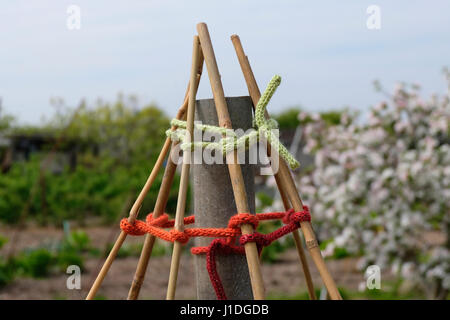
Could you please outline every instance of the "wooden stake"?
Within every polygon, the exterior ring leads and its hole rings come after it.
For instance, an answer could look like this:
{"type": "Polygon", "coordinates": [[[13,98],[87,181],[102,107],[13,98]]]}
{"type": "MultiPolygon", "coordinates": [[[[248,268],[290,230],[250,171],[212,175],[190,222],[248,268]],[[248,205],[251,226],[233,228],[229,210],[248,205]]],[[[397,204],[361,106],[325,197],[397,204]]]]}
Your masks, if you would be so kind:
{"type": "MultiPolygon", "coordinates": [[[[154,166],[138,197],[132,207],[129,214],[128,221],[133,224],[136,219],[137,215],[144,199],[156,178],[163,164],[167,154],[170,148],[171,142],[170,138],[166,138],[165,142],[154,166]]],[[[95,296],[116,257],[127,236],[125,232],[121,231],[115,243],[99,273],[90,290],[85,300],[92,300],[95,296]]],[[[182,118],[186,112],[187,104],[187,94],[185,97],[185,101],[178,112],[177,117],[182,118]]],[[[189,84],[188,89],[189,91],[189,84]]]]}
{"type": "MultiPolygon", "coordinates": [[[[209,33],[205,23],[198,23],[197,28],[206,64],[218,115],[219,126],[231,129],[232,125],[230,119],[223,89],[217,64],[209,33]]],[[[247,213],[249,212],[245,187],[240,166],[237,160],[237,151],[235,150],[226,155],[226,158],[228,166],[238,213],[247,213]]],[[[255,243],[250,242],[245,245],[245,249],[254,298],[259,300],[264,298],[264,286],[259,261],[259,257],[255,243]]],[[[241,226],[242,234],[250,234],[254,232],[253,227],[247,224],[241,226]]]]}
{"type": "MultiPolygon", "coordinates": [[[[301,222],[301,229],[305,237],[307,247],[318,269],[324,283],[332,299],[339,300],[342,298],[321,254],[314,232],[311,226],[310,222],[301,222]]],[[[286,198],[286,194],[293,206],[294,210],[299,211],[303,210],[303,205],[290,172],[284,160],[280,159],[278,173],[275,175],[278,187],[283,198],[286,198]]],[[[231,38],[235,47],[249,91],[255,106],[259,100],[260,94],[258,87],[247,57],[244,52],[238,36],[234,34],[231,38]]],[[[297,238],[296,243],[299,255],[302,261],[305,273],[305,277],[310,278],[309,268],[305,265],[306,259],[299,249],[302,243],[297,244],[297,238]]],[[[316,296],[311,292],[312,286],[312,280],[307,280],[309,293],[311,298],[316,296]]],[[[269,116],[266,109],[266,118],[269,116]]],[[[270,149],[268,145],[268,154],[270,149]]],[[[294,232],[294,240],[296,237],[294,232]]]]}
{"type": "MultiPolygon", "coordinates": [[[[228,168],[227,164],[205,162],[193,165],[191,170],[193,186],[195,221],[196,227],[217,228],[227,227],[230,218],[236,214],[236,206],[228,168]]],[[[252,287],[246,257],[242,254],[230,254],[224,255],[218,254],[216,258],[216,268],[219,273],[223,287],[226,293],[227,299],[234,300],[244,300],[253,299],[252,287]]],[[[226,99],[228,109],[234,129],[246,131],[252,128],[252,102],[250,97],[231,97],[226,99]]],[[[211,283],[209,274],[205,272],[207,266],[206,255],[195,255],[197,299],[203,300],[216,299],[216,293],[211,283]]],[[[214,99],[196,100],[196,120],[208,125],[218,126],[218,119],[214,99]]],[[[249,164],[241,164],[241,168],[248,201],[249,213],[255,213],[255,188],[254,173],[255,165],[249,164]]],[[[211,238],[201,237],[195,239],[195,247],[206,247],[210,245],[211,238]]]]}
{"type": "MultiPolygon", "coordinates": [[[[128,295],[128,300],[135,300],[138,298],[141,287],[144,280],[149,261],[156,237],[148,233],[145,237],[144,245],[142,249],[135,275],[128,295]]],[[[164,213],[166,207],[177,166],[177,164],[172,161],[172,153],[170,153],[158,195],[153,212],[154,219],[164,213]]],[[[198,87],[202,72],[203,64],[203,55],[200,55],[199,60],[199,67],[197,71],[196,81],[195,84],[198,87]]],[[[188,98],[189,91],[187,91],[185,101],[186,108],[182,109],[185,111],[188,103],[188,98]]],[[[182,116],[179,112],[177,116],[178,119],[183,118],[185,119],[185,113],[184,111],[182,116]]],[[[174,144],[172,144],[172,152],[175,152],[174,144]]]]}
{"type": "MultiPolygon", "coordinates": [[[[184,231],[184,219],[186,200],[189,181],[189,174],[191,158],[191,151],[183,151],[183,160],[177,204],[174,229],[180,231],[184,231]]],[[[182,243],[178,241],[174,241],[167,294],[167,300],[173,300],[175,296],[177,278],[182,247],[182,243]]],[[[191,85],[189,93],[189,97],[187,121],[187,130],[186,143],[189,143],[193,139],[194,125],[194,117],[197,86],[191,85]]],[[[192,63],[191,72],[190,83],[194,84],[195,83],[199,66],[199,58],[201,54],[200,45],[198,36],[194,36],[193,45],[192,63]]]]}

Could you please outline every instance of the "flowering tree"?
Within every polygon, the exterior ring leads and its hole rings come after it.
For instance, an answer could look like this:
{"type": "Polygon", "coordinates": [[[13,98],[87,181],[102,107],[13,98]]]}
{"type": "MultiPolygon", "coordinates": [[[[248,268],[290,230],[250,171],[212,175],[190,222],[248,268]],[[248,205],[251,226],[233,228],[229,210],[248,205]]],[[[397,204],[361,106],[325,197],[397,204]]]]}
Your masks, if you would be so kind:
{"type": "Polygon", "coordinates": [[[441,97],[436,96],[426,101],[419,97],[419,87],[401,84],[397,87],[388,102],[384,102],[371,109],[366,120],[357,119],[355,112],[343,111],[339,125],[328,125],[320,115],[300,113],[299,118],[302,124],[305,143],[304,151],[314,155],[315,161],[313,168],[297,177],[302,195],[310,206],[320,239],[327,239],[323,254],[332,256],[338,249],[361,257],[359,267],[364,268],[373,263],[384,269],[388,269],[398,275],[412,280],[423,289],[429,298],[445,298],[450,290],[450,141],[449,133],[450,111],[449,95],[441,97]]]}

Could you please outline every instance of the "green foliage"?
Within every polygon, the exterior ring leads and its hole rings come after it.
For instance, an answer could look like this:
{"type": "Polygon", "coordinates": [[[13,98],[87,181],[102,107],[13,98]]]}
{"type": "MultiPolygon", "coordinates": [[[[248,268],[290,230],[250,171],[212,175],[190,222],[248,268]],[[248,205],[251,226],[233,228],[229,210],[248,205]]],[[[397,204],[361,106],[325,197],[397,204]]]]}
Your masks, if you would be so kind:
{"type": "MultiPolygon", "coordinates": [[[[331,126],[337,125],[341,123],[341,118],[344,112],[343,110],[340,110],[336,111],[332,111],[320,112],[318,115],[323,122],[328,125],[331,126]]],[[[299,120],[299,124],[304,125],[315,121],[312,116],[311,114],[303,114],[301,118],[303,119],[299,120]]]]}
{"type": "MultiPolygon", "coordinates": [[[[262,261],[269,263],[274,263],[279,261],[279,255],[287,249],[294,246],[294,243],[291,235],[288,235],[282,238],[281,238],[276,241],[272,242],[270,246],[265,247],[262,251],[261,256],[262,261]]],[[[280,227],[283,224],[279,221],[274,221],[272,222],[263,222],[259,224],[258,228],[258,232],[265,234],[272,232],[280,227]]]]}
{"type": "MultiPolygon", "coordinates": [[[[346,258],[352,256],[345,247],[343,247],[335,246],[331,255],[326,258],[333,259],[341,259],[346,258]]],[[[319,246],[322,251],[326,249],[328,245],[329,244],[333,242],[333,239],[327,239],[320,242],[319,246]]]]}
{"type": "Polygon", "coordinates": [[[3,114],[1,107],[0,108],[0,133],[2,133],[6,132],[11,129],[11,128],[15,121],[15,118],[12,116],[7,114],[3,114]]]}
{"type": "Polygon", "coordinates": [[[0,250],[8,241],[9,240],[5,237],[1,235],[0,236],[0,250]]]}
{"type": "Polygon", "coordinates": [[[283,244],[278,241],[274,241],[271,245],[264,248],[261,254],[261,257],[262,261],[269,263],[274,263],[278,261],[279,259],[279,254],[283,252],[284,252],[287,247],[287,246],[283,244]]]}
{"type": "Polygon", "coordinates": [[[33,185],[34,181],[38,179],[38,163],[35,161],[30,163],[13,166],[7,174],[0,174],[0,219],[8,223],[13,223],[18,221],[20,216],[26,205],[29,196],[31,192],[31,186],[33,185]]]}
{"type": "MultiPolygon", "coordinates": [[[[5,261],[3,257],[1,255],[0,257],[0,287],[1,287],[9,283],[13,280],[14,276],[14,270],[13,266],[9,261],[5,261]]],[[[0,236],[0,250],[8,240],[7,238],[1,235],[0,236]]]]}
{"type": "Polygon", "coordinates": [[[326,121],[324,122],[330,125],[336,125],[341,123],[341,121],[342,111],[329,111],[325,112],[322,112],[321,115],[322,120],[326,121]]]}
{"type": "MultiPolygon", "coordinates": [[[[83,253],[90,253],[92,249],[90,244],[90,240],[86,233],[79,231],[73,231],[60,242],[55,245],[46,246],[25,250],[5,261],[0,256],[0,287],[10,283],[16,276],[29,276],[35,278],[41,278],[49,276],[53,272],[57,270],[64,273],[69,265],[76,265],[83,269],[83,253]]],[[[5,242],[4,238],[0,236],[0,245],[5,242]]]]}
{"type": "MultiPolygon", "coordinates": [[[[135,243],[131,244],[127,243],[121,247],[117,255],[117,258],[135,257],[139,257],[143,247],[142,243],[135,243]]],[[[112,245],[111,243],[111,247],[112,249],[112,245]]],[[[108,250],[109,254],[110,250],[108,250]]]]}
{"type": "Polygon", "coordinates": [[[39,249],[30,250],[23,253],[17,258],[15,260],[16,268],[22,270],[24,274],[29,275],[35,278],[41,278],[46,276],[49,274],[51,266],[54,264],[54,256],[48,249],[44,248],[37,248],[39,249]]]}
{"type": "Polygon", "coordinates": [[[56,256],[56,263],[61,271],[65,271],[69,265],[77,265],[83,270],[83,260],[82,253],[91,253],[91,249],[92,249],[89,236],[83,231],[74,231],[70,233],[62,240],[57,249],[56,256]]]}
{"type": "Polygon", "coordinates": [[[140,162],[145,162],[156,157],[164,140],[164,132],[169,126],[169,119],[165,116],[161,110],[152,105],[139,109],[133,107],[136,103],[133,97],[125,99],[120,94],[117,100],[114,104],[98,102],[96,108],[88,108],[83,102],[73,115],[63,115],[63,121],[59,120],[58,123],[71,123],[67,130],[67,135],[72,138],[79,139],[89,143],[96,142],[99,146],[100,156],[105,156],[110,157],[123,164],[130,164],[140,162]]]}
{"type": "MultiPolygon", "coordinates": [[[[3,257],[0,256],[0,287],[1,287],[9,283],[13,280],[14,276],[14,270],[13,266],[9,261],[5,261],[3,257]]],[[[8,240],[6,237],[0,235],[0,250],[8,240]]]]}
{"type": "Polygon", "coordinates": [[[3,261],[3,259],[0,259],[0,288],[13,281],[14,277],[14,269],[13,264],[8,261],[3,261]]]}
{"type": "MultiPolygon", "coordinates": [[[[361,292],[359,291],[350,290],[340,287],[338,289],[341,295],[344,300],[399,300],[424,299],[424,296],[422,292],[418,290],[411,290],[407,292],[402,292],[398,291],[395,287],[388,283],[388,284],[383,285],[387,288],[383,289],[373,289],[371,290],[367,289],[361,292]]],[[[286,294],[272,293],[268,294],[267,299],[270,300],[309,300],[309,296],[307,291],[303,291],[293,294],[286,294]]],[[[320,297],[320,289],[316,288],[315,291],[317,297],[320,297]]]]}
{"type": "MultiPolygon", "coordinates": [[[[76,220],[83,224],[88,216],[101,216],[105,223],[116,222],[125,209],[124,205],[137,195],[143,186],[160,151],[165,138],[164,132],[169,126],[169,120],[162,111],[152,105],[139,109],[135,108],[133,98],[125,99],[119,95],[117,102],[110,104],[98,101],[96,108],[88,108],[83,102],[75,112],[69,111],[60,112],[46,124],[37,128],[17,128],[16,132],[31,134],[45,133],[57,139],[63,137],[62,142],[57,146],[62,150],[67,150],[67,143],[75,143],[77,150],[77,165],[74,169],[66,166],[56,174],[50,170],[54,161],[49,153],[33,154],[31,160],[26,162],[15,162],[9,172],[0,175],[0,220],[9,223],[16,223],[22,218],[34,218],[37,222],[59,224],[64,220],[76,220]],[[40,186],[43,180],[45,187],[40,186]]],[[[140,213],[150,212],[153,208],[162,178],[162,172],[157,178],[143,204],[140,213]]],[[[178,176],[176,176],[168,199],[167,212],[174,212],[176,207],[178,176]]],[[[46,150],[52,149],[50,144],[46,150]]]]}
{"type": "Polygon", "coordinates": [[[90,245],[90,239],[86,232],[82,231],[73,231],[65,238],[64,242],[63,242],[65,246],[79,252],[84,252],[89,250],[91,246],[90,245]]]}
{"type": "MultiPolygon", "coordinates": [[[[299,118],[299,114],[303,111],[299,108],[291,108],[274,116],[274,119],[278,122],[280,130],[295,129],[299,125],[308,123],[314,121],[309,114],[305,116],[301,121],[299,118]]],[[[319,113],[320,118],[328,125],[338,125],[341,121],[341,117],[344,112],[339,110],[337,111],[328,111],[319,113]]]]}
{"type": "Polygon", "coordinates": [[[258,213],[259,212],[262,211],[262,208],[268,207],[272,205],[273,201],[273,198],[268,195],[264,192],[257,192],[256,194],[256,198],[259,203],[259,207],[261,208],[257,208],[258,213]]]}
{"type": "Polygon", "coordinates": [[[272,117],[278,122],[278,123],[280,130],[287,129],[294,129],[298,126],[300,122],[298,118],[298,114],[302,111],[298,108],[291,108],[278,114],[272,117]]]}
{"type": "MultiPolygon", "coordinates": [[[[159,256],[170,255],[171,253],[171,246],[164,245],[161,241],[157,241],[154,245],[152,252],[152,256],[158,257],[159,256]]],[[[187,246],[184,246],[183,249],[185,251],[189,251],[187,246]]]]}
{"type": "Polygon", "coordinates": [[[78,265],[82,270],[84,265],[83,261],[83,257],[77,252],[73,250],[66,250],[59,252],[56,256],[56,263],[60,270],[63,271],[67,270],[67,268],[71,265],[78,265]]]}
{"type": "MultiPolygon", "coordinates": [[[[267,299],[270,300],[310,300],[309,295],[307,291],[303,291],[298,293],[293,294],[277,293],[270,293],[267,295],[267,299]]],[[[314,292],[315,290],[316,297],[320,297],[320,290],[319,288],[315,288],[314,292]]]]}
{"type": "Polygon", "coordinates": [[[342,259],[350,256],[350,255],[346,249],[347,248],[341,247],[335,247],[334,250],[333,258],[336,259],[342,259]]]}
{"type": "MultiPolygon", "coordinates": [[[[292,236],[288,235],[276,241],[272,242],[270,246],[265,247],[262,251],[261,256],[262,261],[269,263],[275,263],[279,261],[279,255],[287,249],[294,246],[294,242],[292,236]]],[[[257,205],[256,212],[264,212],[273,205],[274,199],[265,192],[261,191],[256,193],[257,205]]],[[[264,221],[258,225],[258,232],[265,234],[267,234],[274,231],[282,226],[282,221],[264,221]]]]}

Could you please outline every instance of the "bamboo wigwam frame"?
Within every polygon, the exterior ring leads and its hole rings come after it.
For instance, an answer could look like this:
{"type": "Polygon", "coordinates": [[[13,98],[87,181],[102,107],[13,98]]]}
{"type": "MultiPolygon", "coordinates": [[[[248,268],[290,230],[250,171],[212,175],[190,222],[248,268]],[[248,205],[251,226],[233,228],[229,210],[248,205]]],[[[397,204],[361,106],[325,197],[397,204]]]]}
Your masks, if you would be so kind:
{"type": "MultiPolygon", "coordinates": [[[[187,129],[191,134],[193,130],[196,95],[204,63],[206,64],[220,126],[226,128],[232,129],[224,92],[209,32],[205,23],[198,23],[197,28],[198,35],[194,36],[192,60],[190,78],[184,101],[176,116],[177,119],[187,119],[187,129]]],[[[316,266],[331,299],[340,300],[341,296],[321,254],[316,237],[310,222],[306,221],[300,223],[307,248],[316,266]]],[[[290,171],[284,160],[279,157],[279,167],[275,178],[285,209],[303,210],[303,205],[290,171]]],[[[237,160],[237,151],[235,150],[225,155],[232,184],[233,192],[238,213],[249,213],[247,197],[240,165],[237,160]]],[[[254,298],[260,300],[265,298],[265,292],[257,248],[255,242],[249,242],[244,245],[254,298]]],[[[165,142],[157,160],[144,186],[132,207],[129,214],[128,221],[132,224],[136,219],[143,201],[160,170],[170,149],[174,150],[175,143],[168,137],[165,142]]],[[[261,94],[248,59],[244,52],[240,39],[236,34],[231,37],[254,107],[258,104],[261,94]]],[[[132,284],[128,296],[129,301],[137,299],[142,285],[155,240],[153,235],[147,234],[132,284]]],[[[184,152],[174,229],[181,231],[185,228],[183,222],[189,178],[189,164],[190,152],[184,152]]],[[[177,166],[173,161],[167,161],[163,178],[152,216],[156,218],[164,213],[177,166]]],[[[102,283],[127,235],[123,230],[116,241],[87,296],[87,300],[93,299],[102,283]]],[[[170,300],[175,298],[176,287],[182,244],[175,240],[172,257],[167,294],[166,298],[170,300]]],[[[293,235],[307,285],[310,298],[316,299],[312,280],[299,231],[295,230],[293,235]]],[[[245,224],[241,226],[242,234],[250,234],[254,232],[253,225],[245,224]]],[[[267,151],[268,155],[274,152],[268,144],[267,151]]],[[[269,118],[267,110],[265,116],[269,118]]]]}

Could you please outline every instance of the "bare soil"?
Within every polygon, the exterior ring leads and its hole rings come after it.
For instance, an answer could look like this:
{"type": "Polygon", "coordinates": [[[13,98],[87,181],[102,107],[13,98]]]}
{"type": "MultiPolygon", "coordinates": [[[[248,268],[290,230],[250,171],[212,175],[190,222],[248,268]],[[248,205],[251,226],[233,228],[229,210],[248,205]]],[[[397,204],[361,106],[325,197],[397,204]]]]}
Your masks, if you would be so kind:
{"type": "MultiPolygon", "coordinates": [[[[67,274],[63,273],[54,275],[44,279],[18,278],[12,283],[0,289],[0,299],[84,299],[102,264],[104,259],[90,257],[85,263],[85,270],[82,274],[81,290],[69,290],[66,286],[67,274]]],[[[262,269],[267,293],[275,295],[291,295],[306,291],[306,286],[300,263],[295,249],[285,251],[280,257],[280,261],[272,264],[263,264],[262,269]]],[[[138,260],[138,256],[116,259],[103,283],[98,295],[102,298],[113,299],[125,299],[127,295],[135,270],[138,260]]],[[[165,299],[171,256],[163,256],[151,258],[145,282],[141,290],[140,299],[165,299]]],[[[338,286],[351,290],[357,290],[359,283],[364,281],[363,273],[356,268],[356,259],[352,258],[326,261],[328,266],[338,286]]],[[[14,250],[17,252],[25,248],[35,247],[43,244],[62,239],[63,233],[61,229],[51,228],[29,228],[17,237],[14,244],[14,250]]],[[[196,299],[194,267],[194,258],[189,254],[184,254],[181,261],[176,294],[177,299],[196,299]]],[[[117,227],[96,227],[82,229],[90,236],[93,246],[99,248],[105,248],[106,244],[114,242],[118,234],[117,227]]],[[[309,264],[316,287],[321,288],[322,284],[318,272],[310,258],[309,264]]],[[[14,229],[6,228],[0,228],[0,234],[9,238],[13,238],[14,229]]],[[[138,237],[128,237],[126,242],[141,242],[144,238],[138,237]]],[[[11,243],[7,243],[0,253],[5,255],[11,243]]]]}

